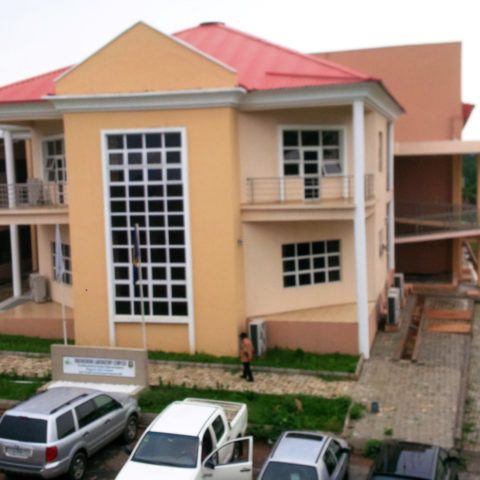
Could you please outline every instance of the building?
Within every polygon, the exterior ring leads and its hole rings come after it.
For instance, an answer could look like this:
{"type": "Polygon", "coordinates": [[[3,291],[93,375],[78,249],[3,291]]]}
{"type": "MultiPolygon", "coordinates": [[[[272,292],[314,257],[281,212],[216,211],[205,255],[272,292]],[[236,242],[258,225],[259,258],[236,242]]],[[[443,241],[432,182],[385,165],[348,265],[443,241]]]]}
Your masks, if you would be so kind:
{"type": "Polygon", "coordinates": [[[450,43],[391,47],[317,54],[317,58],[327,59],[354,68],[358,68],[380,77],[407,111],[395,124],[395,173],[396,269],[414,281],[439,282],[457,284],[462,280],[462,248],[466,239],[478,239],[480,235],[480,223],[478,217],[479,203],[475,206],[462,205],[462,162],[464,154],[474,154],[477,160],[477,172],[480,164],[480,141],[462,141],[462,130],[474,106],[461,102],[461,43],[450,43]]]}
{"type": "Polygon", "coordinates": [[[367,358],[377,327],[377,318],[394,270],[393,239],[393,124],[403,108],[377,78],[319,59],[280,47],[217,23],[208,23],[168,36],[140,22],[76,65],[0,88],[0,119],[6,176],[0,213],[0,224],[10,230],[14,295],[20,296],[22,275],[18,235],[19,225],[30,229],[32,264],[50,281],[52,301],[64,300],[74,311],[75,341],[82,345],[142,346],[145,333],[147,348],[169,351],[198,351],[236,355],[238,335],[254,318],[266,321],[269,345],[325,352],[363,353],[367,358]],[[55,227],[59,223],[67,263],[66,287],[55,280],[55,227]],[[133,278],[134,225],[140,226],[141,282],[133,278]],[[25,160],[16,156],[17,143],[23,145],[25,160]],[[19,176],[19,164],[25,164],[27,180],[19,176]]]}

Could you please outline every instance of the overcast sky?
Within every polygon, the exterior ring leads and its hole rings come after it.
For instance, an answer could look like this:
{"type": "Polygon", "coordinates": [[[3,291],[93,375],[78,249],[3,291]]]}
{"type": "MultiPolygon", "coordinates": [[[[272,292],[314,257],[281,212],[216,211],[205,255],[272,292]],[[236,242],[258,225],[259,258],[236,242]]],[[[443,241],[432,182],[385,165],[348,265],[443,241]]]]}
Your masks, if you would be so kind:
{"type": "Polygon", "coordinates": [[[478,105],[464,131],[463,139],[480,140],[480,4],[477,0],[232,0],[0,0],[0,85],[79,62],[140,19],[166,33],[172,33],[205,21],[222,21],[231,26],[285,46],[304,52],[315,52],[422,43],[461,41],[463,45],[462,72],[462,100],[478,105]]]}

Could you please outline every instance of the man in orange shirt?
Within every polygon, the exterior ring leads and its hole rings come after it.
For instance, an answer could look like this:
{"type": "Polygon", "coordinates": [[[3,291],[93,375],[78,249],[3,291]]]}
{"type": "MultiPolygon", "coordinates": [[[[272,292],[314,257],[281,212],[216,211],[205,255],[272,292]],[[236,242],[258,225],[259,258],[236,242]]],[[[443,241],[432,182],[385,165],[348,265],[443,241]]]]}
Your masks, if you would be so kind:
{"type": "Polygon", "coordinates": [[[253,376],[250,365],[250,363],[253,359],[253,347],[252,343],[245,332],[240,333],[240,359],[243,365],[243,373],[241,378],[245,379],[250,382],[254,382],[253,376]]]}

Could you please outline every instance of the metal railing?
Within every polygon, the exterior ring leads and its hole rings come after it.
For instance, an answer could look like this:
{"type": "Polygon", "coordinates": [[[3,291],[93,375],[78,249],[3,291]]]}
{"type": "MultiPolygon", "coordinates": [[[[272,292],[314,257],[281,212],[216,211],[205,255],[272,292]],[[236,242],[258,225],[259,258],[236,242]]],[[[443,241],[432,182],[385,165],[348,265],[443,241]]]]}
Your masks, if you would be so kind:
{"type": "Polygon", "coordinates": [[[456,231],[480,229],[480,212],[475,206],[469,205],[457,205],[445,203],[396,202],[395,206],[396,236],[401,236],[425,234],[449,231],[456,231]]]}
{"type": "Polygon", "coordinates": [[[68,191],[66,183],[46,182],[34,179],[26,183],[8,184],[0,184],[0,208],[20,208],[68,206],[68,191]]]}
{"type": "MultiPolygon", "coordinates": [[[[283,203],[293,203],[320,202],[324,201],[352,199],[354,195],[354,180],[352,175],[344,175],[342,176],[293,176],[279,177],[247,178],[247,196],[246,200],[248,204],[283,203]]],[[[370,199],[374,197],[374,174],[367,174],[365,177],[364,190],[365,188],[365,199],[370,199]]]]}

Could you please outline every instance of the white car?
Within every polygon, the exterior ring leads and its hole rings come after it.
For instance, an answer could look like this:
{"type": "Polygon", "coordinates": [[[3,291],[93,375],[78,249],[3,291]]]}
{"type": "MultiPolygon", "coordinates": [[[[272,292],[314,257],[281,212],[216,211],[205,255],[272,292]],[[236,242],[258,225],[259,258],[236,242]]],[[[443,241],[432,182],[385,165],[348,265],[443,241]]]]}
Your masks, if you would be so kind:
{"type": "Polygon", "coordinates": [[[206,478],[213,480],[252,480],[252,453],[253,441],[251,437],[243,437],[247,424],[247,414],[246,405],[232,402],[223,402],[195,399],[187,399],[181,402],[175,402],[166,407],[147,428],[124,466],[117,476],[115,480],[194,480],[206,478]]]}
{"type": "Polygon", "coordinates": [[[277,441],[263,467],[257,480],[281,480],[286,479],[291,480],[295,479],[308,480],[345,480],[348,476],[348,469],[350,450],[347,443],[342,439],[329,436],[319,432],[290,431],[283,433],[277,441]]]}

